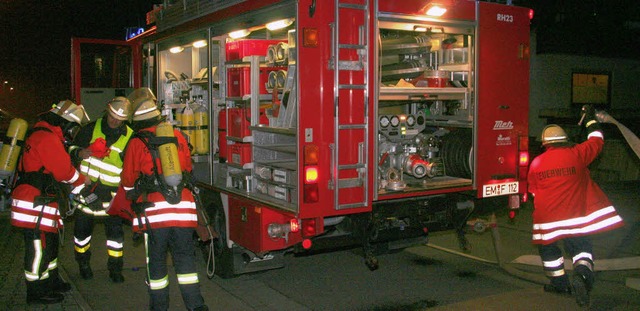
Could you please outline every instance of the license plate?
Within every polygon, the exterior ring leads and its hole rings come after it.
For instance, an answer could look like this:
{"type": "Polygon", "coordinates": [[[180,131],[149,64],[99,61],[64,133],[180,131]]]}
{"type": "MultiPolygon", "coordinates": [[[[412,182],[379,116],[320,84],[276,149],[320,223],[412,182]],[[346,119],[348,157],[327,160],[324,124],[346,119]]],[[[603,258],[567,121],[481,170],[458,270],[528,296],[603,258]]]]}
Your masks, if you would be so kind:
{"type": "Polygon", "coordinates": [[[507,182],[505,183],[495,184],[483,185],[483,197],[488,197],[504,195],[510,194],[514,194],[518,193],[519,189],[519,182],[507,182]]]}

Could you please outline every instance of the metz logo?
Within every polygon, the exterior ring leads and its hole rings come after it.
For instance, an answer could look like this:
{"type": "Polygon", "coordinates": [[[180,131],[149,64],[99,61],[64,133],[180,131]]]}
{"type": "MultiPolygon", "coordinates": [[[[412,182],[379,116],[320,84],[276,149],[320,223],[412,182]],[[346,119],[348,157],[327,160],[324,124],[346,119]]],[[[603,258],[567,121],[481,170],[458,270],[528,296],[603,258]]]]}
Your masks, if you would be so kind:
{"type": "Polygon", "coordinates": [[[493,130],[506,130],[513,129],[513,123],[512,121],[508,121],[496,120],[494,125],[493,130]]]}

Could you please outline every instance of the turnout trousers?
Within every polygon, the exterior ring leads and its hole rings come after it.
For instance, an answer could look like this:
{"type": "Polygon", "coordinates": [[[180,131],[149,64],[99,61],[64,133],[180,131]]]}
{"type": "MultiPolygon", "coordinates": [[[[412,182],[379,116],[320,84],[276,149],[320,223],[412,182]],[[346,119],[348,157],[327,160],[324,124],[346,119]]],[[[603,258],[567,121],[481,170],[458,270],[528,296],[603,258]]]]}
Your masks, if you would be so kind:
{"type": "MultiPolygon", "coordinates": [[[[574,237],[566,238],[561,240],[567,255],[571,257],[574,270],[585,278],[588,287],[592,286],[594,279],[593,267],[594,265],[593,258],[592,243],[589,237],[584,236],[580,237],[574,237]]],[[[561,288],[569,285],[569,281],[564,269],[564,259],[562,251],[559,245],[560,240],[551,244],[539,246],[539,253],[541,257],[545,274],[551,280],[551,284],[557,287],[561,288]]]]}
{"type": "Polygon", "coordinates": [[[190,310],[195,309],[204,305],[204,301],[201,295],[199,282],[197,272],[194,241],[193,240],[194,228],[167,227],[169,228],[149,229],[145,234],[145,242],[147,261],[147,279],[149,287],[150,301],[150,310],[167,310],[169,307],[169,285],[167,263],[167,253],[170,252],[171,254],[179,286],[185,306],[190,310]]]}
{"type": "Polygon", "coordinates": [[[38,297],[43,296],[49,292],[49,290],[62,281],[59,276],[58,264],[57,260],[59,247],[59,237],[58,233],[54,233],[41,231],[38,235],[34,229],[23,229],[24,240],[25,244],[24,271],[27,290],[27,295],[33,297],[38,297]]]}
{"type": "Polygon", "coordinates": [[[74,242],[75,258],[78,263],[89,263],[91,255],[91,245],[92,233],[94,229],[96,218],[103,219],[105,228],[107,252],[108,254],[108,268],[110,272],[121,272],[123,267],[123,244],[124,240],[123,221],[120,217],[108,215],[104,216],[95,216],[79,211],[76,215],[74,230],[74,242]]]}

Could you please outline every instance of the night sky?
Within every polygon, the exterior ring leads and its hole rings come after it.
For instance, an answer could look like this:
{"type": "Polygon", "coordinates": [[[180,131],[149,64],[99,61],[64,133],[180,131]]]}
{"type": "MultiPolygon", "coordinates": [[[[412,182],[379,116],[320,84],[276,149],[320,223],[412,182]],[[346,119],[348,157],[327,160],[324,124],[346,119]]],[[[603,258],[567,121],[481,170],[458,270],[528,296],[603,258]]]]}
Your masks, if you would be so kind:
{"type": "Polygon", "coordinates": [[[124,40],[127,27],[145,26],[145,14],[152,9],[154,3],[161,3],[161,0],[18,0],[0,0],[0,88],[0,109],[13,115],[29,119],[38,113],[46,110],[54,103],[70,97],[70,37],[83,37],[124,40]],[[14,87],[14,92],[8,92],[8,87],[14,87]]]}

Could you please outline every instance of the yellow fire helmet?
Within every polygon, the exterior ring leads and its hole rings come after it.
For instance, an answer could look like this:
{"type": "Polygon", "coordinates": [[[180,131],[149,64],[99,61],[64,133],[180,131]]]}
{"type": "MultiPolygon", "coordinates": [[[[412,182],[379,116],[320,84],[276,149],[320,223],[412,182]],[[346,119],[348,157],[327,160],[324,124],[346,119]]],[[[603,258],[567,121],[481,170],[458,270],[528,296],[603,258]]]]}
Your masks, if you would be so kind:
{"type": "Polygon", "coordinates": [[[130,115],[131,111],[131,104],[127,97],[119,96],[112,99],[107,105],[107,111],[111,117],[117,120],[124,121],[128,119],[130,115]]]}
{"type": "Polygon", "coordinates": [[[565,131],[559,125],[551,124],[546,126],[543,130],[541,137],[543,146],[544,145],[555,143],[564,143],[568,142],[568,137],[565,131]]]}
{"type": "Polygon", "coordinates": [[[66,120],[75,123],[79,125],[83,125],[89,122],[89,118],[84,108],[80,105],[76,105],[73,101],[69,100],[64,100],[54,105],[50,111],[60,116],[66,120]]]}
{"type": "Polygon", "coordinates": [[[133,91],[128,97],[129,101],[130,101],[134,111],[132,121],[140,121],[149,119],[154,118],[160,115],[160,111],[157,106],[156,101],[156,97],[150,89],[145,87],[146,88],[139,88],[133,91]]]}

